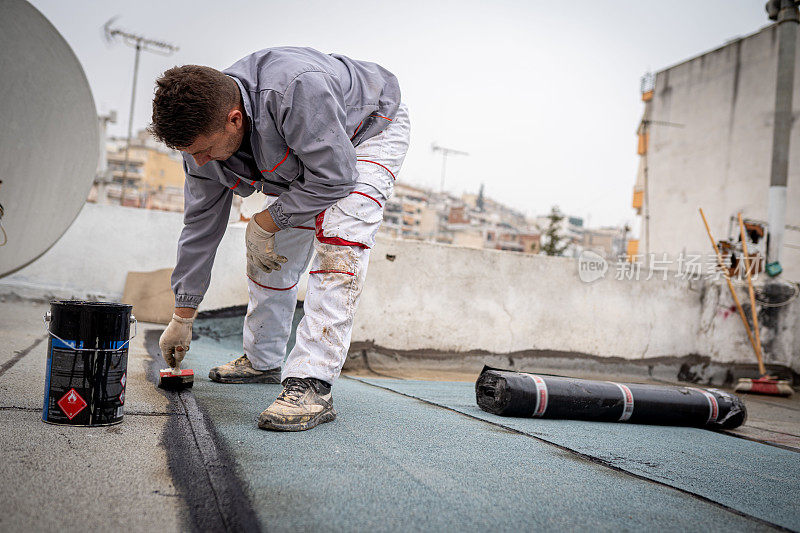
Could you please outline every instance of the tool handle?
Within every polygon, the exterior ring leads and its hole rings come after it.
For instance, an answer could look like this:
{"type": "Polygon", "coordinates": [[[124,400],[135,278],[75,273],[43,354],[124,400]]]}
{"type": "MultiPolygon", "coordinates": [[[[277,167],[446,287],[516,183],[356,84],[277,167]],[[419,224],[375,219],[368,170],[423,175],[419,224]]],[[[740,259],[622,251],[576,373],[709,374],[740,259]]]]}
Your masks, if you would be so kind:
{"type": "Polygon", "coordinates": [[[751,314],[753,322],[753,328],[755,336],[755,349],[759,367],[759,372],[763,377],[766,373],[766,369],[763,360],[763,355],[761,351],[760,330],[758,322],[756,303],[750,269],[749,255],[747,250],[746,235],[741,212],[738,212],[738,218],[742,247],[744,264],[748,286],[751,309],[751,314]]]}
{"type": "Polygon", "coordinates": [[[752,332],[740,302],[730,279],[730,276],[722,261],[722,257],[715,240],[714,240],[702,208],[698,208],[700,213],[710,240],[717,256],[718,265],[723,271],[724,276],[740,317],[746,330],[751,346],[759,360],[759,352],[752,332]]]}

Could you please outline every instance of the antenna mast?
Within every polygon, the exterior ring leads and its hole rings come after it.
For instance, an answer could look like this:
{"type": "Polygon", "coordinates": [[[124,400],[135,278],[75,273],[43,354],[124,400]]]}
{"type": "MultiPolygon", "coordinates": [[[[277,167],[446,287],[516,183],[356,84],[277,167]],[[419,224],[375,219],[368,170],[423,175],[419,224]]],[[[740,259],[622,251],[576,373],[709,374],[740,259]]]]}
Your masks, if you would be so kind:
{"type": "Polygon", "coordinates": [[[466,152],[444,147],[438,145],[434,142],[431,147],[433,152],[442,152],[442,166],[441,179],[440,192],[444,193],[444,189],[446,170],[446,161],[448,155],[462,155],[466,156],[470,155],[466,152]]]}
{"type": "Polygon", "coordinates": [[[140,54],[142,50],[168,56],[180,49],[176,46],[163,41],[149,39],[143,36],[127,32],[121,29],[111,27],[116,17],[106,22],[103,27],[106,40],[110,43],[118,38],[125,44],[135,48],[135,57],[132,90],[124,162],[120,201],[120,205],[123,205],[125,196],[128,179],[129,152],[131,143],[136,90],[140,54]]]}

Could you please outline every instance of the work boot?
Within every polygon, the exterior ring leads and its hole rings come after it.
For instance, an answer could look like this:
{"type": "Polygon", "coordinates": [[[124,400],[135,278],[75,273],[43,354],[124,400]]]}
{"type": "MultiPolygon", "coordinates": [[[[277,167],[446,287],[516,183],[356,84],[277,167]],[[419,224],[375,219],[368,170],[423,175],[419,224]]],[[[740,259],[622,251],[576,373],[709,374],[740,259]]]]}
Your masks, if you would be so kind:
{"type": "Polygon", "coordinates": [[[321,423],[333,421],[337,415],[332,405],[331,388],[326,382],[313,378],[305,378],[289,377],[283,382],[284,388],[282,392],[274,402],[260,415],[258,424],[259,428],[281,431],[302,431],[312,428],[321,423]]]}
{"type": "Polygon", "coordinates": [[[221,383],[233,383],[237,384],[248,383],[265,383],[276,384],[280,383],[281,368],[269,369],[263,371],[254,369],[246,355],[243,356],[223,365],[212,368],[209,373],[209,378],[213,381],[221,383]]]}

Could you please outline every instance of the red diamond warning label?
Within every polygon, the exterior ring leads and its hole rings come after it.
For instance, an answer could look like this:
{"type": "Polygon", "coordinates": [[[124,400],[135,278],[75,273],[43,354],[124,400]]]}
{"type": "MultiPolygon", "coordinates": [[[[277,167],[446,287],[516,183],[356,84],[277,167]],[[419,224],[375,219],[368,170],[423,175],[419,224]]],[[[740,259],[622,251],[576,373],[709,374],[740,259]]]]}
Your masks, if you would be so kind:
{"type": "Polygon", "coordinates": [[[126,381],[126,373],[123,373],[122,378],[121,376],[120,382],[123,388],[125,387],[126,381]]]}
{"type": "Polygon", "coordinates": [[[57,404],[59,407],[70,420],[82,411],[87,405],[86,401],[72,388],[60,399],[58,400],[57,404]]]}
{"type": "Polygon", "coordinates": [[[125,399],[125,392],[124,390],[120,393],[119,397],[120,403],[124,405],[125,399]]]}

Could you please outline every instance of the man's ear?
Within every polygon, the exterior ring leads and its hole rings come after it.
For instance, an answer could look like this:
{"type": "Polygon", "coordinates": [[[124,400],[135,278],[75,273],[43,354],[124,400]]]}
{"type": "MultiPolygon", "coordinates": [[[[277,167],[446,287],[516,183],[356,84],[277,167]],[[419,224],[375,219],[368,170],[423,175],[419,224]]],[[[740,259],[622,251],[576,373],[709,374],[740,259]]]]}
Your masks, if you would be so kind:
{"type": "Polygon", "coordinates": [[[243,125],[243,115],[240,109],[233,109],[228,113],[227,118],[227,123],[235,127],[236,130],[240,129],[243,125]]]}

